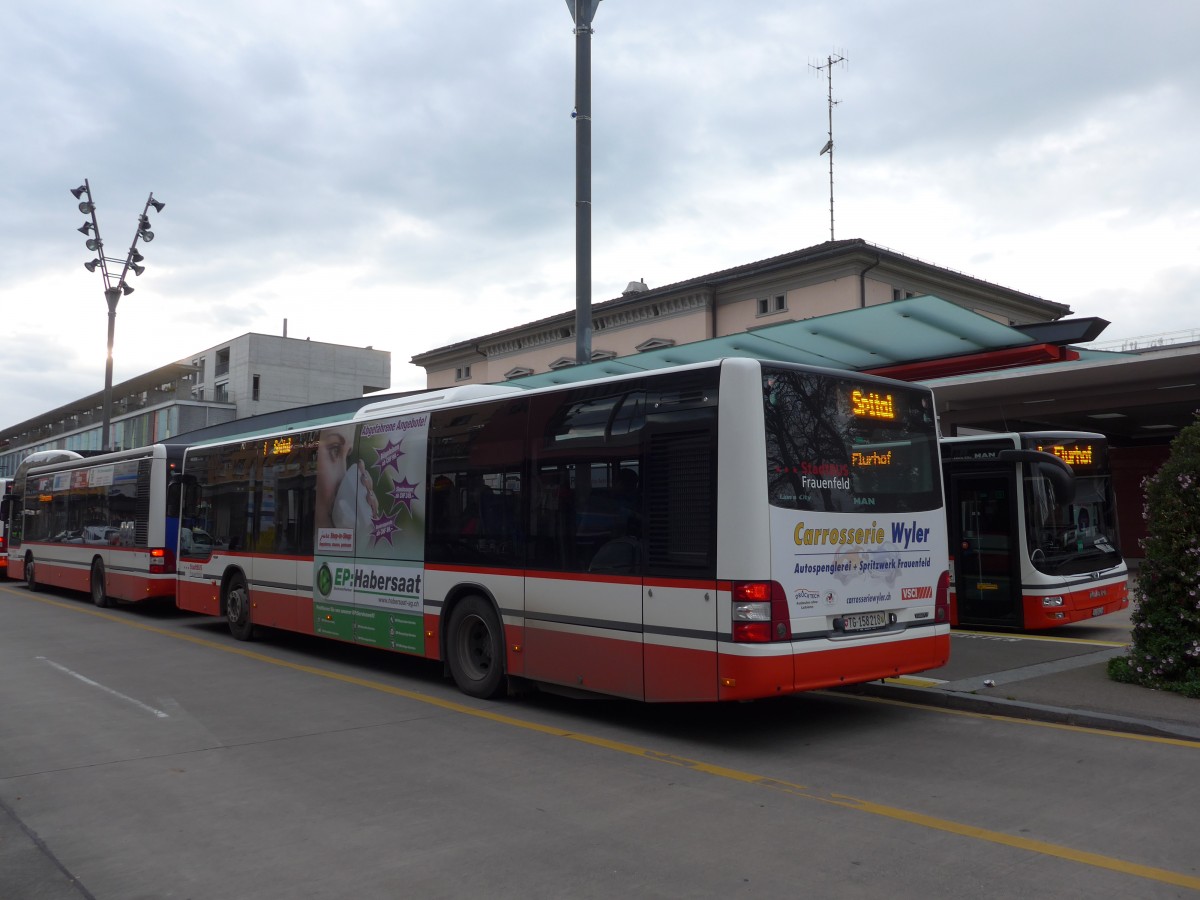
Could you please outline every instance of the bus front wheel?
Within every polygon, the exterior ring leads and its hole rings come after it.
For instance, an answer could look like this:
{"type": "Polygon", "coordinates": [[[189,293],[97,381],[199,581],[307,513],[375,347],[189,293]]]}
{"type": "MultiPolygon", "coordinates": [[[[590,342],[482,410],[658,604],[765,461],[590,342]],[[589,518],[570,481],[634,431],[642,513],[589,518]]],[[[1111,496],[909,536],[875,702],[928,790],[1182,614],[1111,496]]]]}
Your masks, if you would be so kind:
{"type": "Polygon", "coordinates": [[[252,639],[254,627],[252,622],[249,592],[245,580],[240,576],[236,576],[230,583],[226,598],[226,617],[231,633],[237,640],[248,641],[252,639]]]}
{"type": "Polygon", "coordinates": [[[92,602],[98,607],[104,608],[111,605],[106,592],[104,563],[100,560],[96,560],[92,564],[90,582],[90,591],[92,602]]]}
{"type": "Polygon", "coordinates": [[[40,587],[36,580],[34,557],[30,554],[25,557],[25,565],[24,569],[26,584],[30,591],[39,591],[40,587]]]}
{"type": "Polygon", "coordinates": [[[446,648],[448,666],[455,683],[463,693],[476,698],[487,699],[499,696],[504,686],[504,640],[502,626],[491,603],[479,596],[469,596],[456,605],[449,617],[446,648]]]}

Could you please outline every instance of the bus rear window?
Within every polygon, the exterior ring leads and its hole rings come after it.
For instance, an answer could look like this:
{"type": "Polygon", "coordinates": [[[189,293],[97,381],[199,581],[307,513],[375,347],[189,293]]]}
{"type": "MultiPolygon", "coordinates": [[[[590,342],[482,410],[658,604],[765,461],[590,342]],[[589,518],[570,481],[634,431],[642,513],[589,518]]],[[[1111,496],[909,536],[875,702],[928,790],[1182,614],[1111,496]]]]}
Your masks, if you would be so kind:
{"type": "Polygon", "coordinates": [[[931,395],[927,391],[868,378],[835,377],[781,367],[763,366],[763,390],[767,456],[769,502],[776,507],[809,511],[872,512],[889,513],[936,509],[941,502],[937,433],[931,395]]]}

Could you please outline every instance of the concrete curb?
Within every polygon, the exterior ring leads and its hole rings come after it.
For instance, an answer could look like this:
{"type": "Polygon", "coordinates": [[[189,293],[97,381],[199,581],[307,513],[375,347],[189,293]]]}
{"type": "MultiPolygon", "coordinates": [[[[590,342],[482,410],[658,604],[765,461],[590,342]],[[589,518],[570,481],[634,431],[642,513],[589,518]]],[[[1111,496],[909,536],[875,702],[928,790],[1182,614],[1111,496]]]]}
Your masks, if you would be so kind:
{"type": "Polygon", "coordinates": [[[1200,743],[1200,728],[1189,724],[1164,720],[1139,718],[1086,710],[1053,706],[947,691],[939,687],[922,687],[875,682],[836,689],[841,692],[882,698],[926,706],[1096,729],[1147,736],[1169,738],[1200,743]]]}

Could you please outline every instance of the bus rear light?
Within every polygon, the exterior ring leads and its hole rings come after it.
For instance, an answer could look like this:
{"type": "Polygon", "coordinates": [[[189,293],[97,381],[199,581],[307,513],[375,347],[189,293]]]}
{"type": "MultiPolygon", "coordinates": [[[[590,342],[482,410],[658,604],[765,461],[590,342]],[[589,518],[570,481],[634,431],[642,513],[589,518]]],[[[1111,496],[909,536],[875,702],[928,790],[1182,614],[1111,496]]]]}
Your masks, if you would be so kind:
{"type": "Polygon", "coordinates": [[[949,622],[950,616],[949,590],[951,582],[951,576],[949,571],[943,571],[939,577],[935,594],[935,622],[949,622]]]}
{"type": "Polygon", "coordinates": [[[150,561],[148,569],[151,574],[170,574],[175,572],[175,559],[174,554],[171,550],[163,548],[153,548],[149,550],[150,561]]]}
{"type": "Polygon", "coordinates": [[[791,640],[789,611],[786,596],[779,582],[734,582],[732,588],[732,638],[735,643],[764,643],[791,640]]]}

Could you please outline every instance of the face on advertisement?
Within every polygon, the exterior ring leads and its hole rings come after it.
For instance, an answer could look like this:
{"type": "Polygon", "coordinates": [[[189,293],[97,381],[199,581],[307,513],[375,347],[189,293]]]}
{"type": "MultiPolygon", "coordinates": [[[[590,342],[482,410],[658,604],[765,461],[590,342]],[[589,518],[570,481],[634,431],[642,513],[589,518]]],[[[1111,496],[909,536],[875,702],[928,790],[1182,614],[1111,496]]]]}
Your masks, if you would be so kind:
{"type": "Polygon", "coordinates": [[[337,492],[347,472],[347,460],[353,446],[354,428],[353,425],[322,429],[319,436],[315,507],[316,527],[334,528],[333,509],[337,492]]]}

